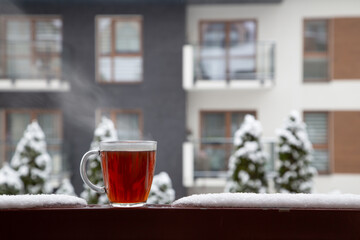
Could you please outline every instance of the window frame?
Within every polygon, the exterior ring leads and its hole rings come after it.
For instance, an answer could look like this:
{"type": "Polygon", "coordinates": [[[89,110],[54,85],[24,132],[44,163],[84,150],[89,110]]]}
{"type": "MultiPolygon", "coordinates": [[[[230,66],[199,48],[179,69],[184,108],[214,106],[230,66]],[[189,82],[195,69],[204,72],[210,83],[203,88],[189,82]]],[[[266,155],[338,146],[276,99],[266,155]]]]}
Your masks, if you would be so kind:
{"type": "Polygon", "coordinates": [[[332,28],[333,30],[333,22],[331,18],[306,18],[304,19],[303,20],[303,27],[302,31],[303,31],[302,35],[303,43],[302,53],[303,57],[302,66],[302,78],[304,83],[311,83],[328,82],[332,80],[333,78],[333,52],[332,48],[333,42],[332,37],[333,33],[332,28]],[[327,49],[326,53],[312,52],[307,52],[306,49],[306,38],[305,34],[306,30],[306,24],[307,22],[316,21],[320,21],[322,20],[327,22],[327,49]],[[321,79],[311,78],[305,79],[304,74],[305,67],[304,66],[305,59],[309,57],[309,58],[314,57],[325,57],[328,61],[328,77],[326,78],[321,79]]]}
{"type": "MultiPolygon", "coordinates": [[[[25,113],[29,114],[30,118],[30,124],[33,120],[37,120],[37,116],[42,113],[52,113],[56,115],[59,119],[60,124],[58,125],[56,130],[59,134],[59,140],[63,141],[63,115],[61,110],[55,109],[46,109],[18,108],[12,108],[10,109],[4,109],[3,112],[3,131],[4,129],[3,136],[0,137],[4,140],[4,148],[3,146],[4,154],[4,161],[6,161],[7,157],[8,151],[12,149],[12,146],[8,146],[8,138],[7,140],[8,134],[8,124],[9,126],[7,115],[13,113],[25,113]]],[[[47,150],[52,149],[59,150],[61,154],[62,152],[62,146],[56,146],[54,147],[47,145],[47,150]]],[[[62,157],[62,161],[64,161],[63,155],[62,157]]]]}
{"type": "Polygon", "coordinates": [[[305,115],[308,114],[326,114],[327,116],[327,125],[328,123],[327,130],[327,142],[323,144],[312,144],[313,149],[326,150],[327,150],[328,154],[328,171],[319,171],[317,172],[321,175],[327,175],[332,173],[334,169],[333,154],[333,148],[334,150],[333,143],[333,127],[332,129],[333,121],[333,116],[332,112],[328,111],[314,110],[307,111],[309,110],[305,110],[304,112],[303,110],[303,115],[304,123],[306,123],[305,120],[305,115]]]}
{"type": "MultiPolygon", "coordinates": [[[[205,147],[211,145],[213,149],[222,149],[224,150],[226,155],[225,160],[226,162],[229,158],[234,150],[232,144],[228,146],[226,142],[221,143],[218,145],[211,143],[203,143],[204,138],[202,137],[204,124],[205,114],[218,113],[223,113],[225,117],[225,135],[224,139],[233,139],[233,136],[231,134],[231,122],[232,114],[252,114],[256,119],[257,117],[257,111],[255,110],[201,110],[200,113],[199,134],[200,132],[199,139],[199,144],[200,142],[199,150],[204,150],[205,147]]],[[[225,164],[227,167],[227,162],[225,164]]],[[[221,170],[217,170],[220,171],[221,173],[221,170]]]]}
{"type": "Polygon", "coordinates": [[[124,85],[131,84],[129,85],[142,83],[144,79],[144,49],[143,45],[144,45],[143,21],[143,17],[140,15],[97,15],[95,18],[95,47],[96,55],[95,59],[96,77],[96,82],[102,84],[126,84],[124,85]],[[120,20],[131,20],[139,24],[140,33],[139,37],[140,47],[140,51],[137,53],[116,53],[115,40],[115,26],[116,22],[122,21],[120,20]],[[141,75],[140,79],[129,81],[120,80],[116,82],[114,77],[115,73],[114,58],[116,57],[128,57],[126,58],[135,57],[141,57],[142,61],[141,66],[141,75]],[[99,21],[104,18],[111,18],[111,50],[110,54],[101,54],[99,45],[100,41],[99,30],[98,25],[99,27],[99,21]],[[110,57],[111,59],[111,79],[108,81],[101,80],[100,76],[99,61],[101,56],[110,57]]]}
{"type": "MultiPolygon", "coordinates": [[[[1,57],[4,65],[2,77],[1,75],[0,78],[12,78],[8,74],[7,67],[9,56],[8,58],[6,49],[7,39],[7,22],[12,20],[29,22],[30,26],[30,32],[31,36],[30,43],[30,55],[12,55],[12,59],[30,59],[32,64],[35,64],[36,59],[42,56],[47,56],[48,53],[40,53],[36,51],[35,42],[39,40],[36,39],[36,22],[41,21],[45,21],[60,20],[62,24],[61,23],[60,32],[61,38],[60,42],[61,50],[59,53],[50,53],[50,58],[59,58],[60,65],[58,71],[53,72],[49,71],[54,75],[50,79],[62,79],[62,61],[63,47],[62,43],[63,35],[63,20],[61,15],[2,15],[0,18],[0,23],[2,26],[0,29],[0,36],[4,36],[4,39],[0,38],[3,42],[4,46],[2,46],[0,41],[0,49],[5,48],[1,57]]],[[[38,79],[47,78],[47,76],[43,76],[39,77],[35,77],[34,79],[38,79]]],[[[34,77],[30,76],[30,80],[34,77]]]]}
{"type": "Polygon", "coordinates": [[[96,124],[99,124],[102,116],[104,112],[108,112],[110,115],[110,119],[113,123],[116,129],[116,115],[119,114],[137,114],[140,133],[140,137],[143,138],[144,134],[144,130],[143,126],[144,122],[143,117],[143,113],[141,109],[126,109],[108,108],[100,108],[96,110],[96,124]]]}
{"type": "MultiPolygon", "coordinates": [[[[255,45],[256,43],[257,43],[258,35],[258,23],[257,19],[253,18],[248,18],[244,19],[210,19],[200,20],[198,26],[198,32],[199,46],[197,55],[199,56],[199,61],[202,62],[202,57],[201,50],[203,39],[204,38],[202,29],[205,24],[217,23],[224,24],[225,26],[225,54],[224,61],[225,59],[225,79],[223,80],[227,81],[236,80],[231,78],[230,65],[230,47],[229,49],[230,43],[230,25],[236,23],[242,23],[247,21],[251,21],[255,23],[256,28],[255,32],[255,45]]],[[[256,44],[255,46],[254,53],[254,55],[249,55],[238,57],[235,58],[238,59],[254,59],[255,64],[254,69],[254,73],[256,73],[257,69],[257,51],[256,44]]],[[[211,57],[211,59],[215,59],[218,58],[222,59],[224,57],[211,57]]]]}

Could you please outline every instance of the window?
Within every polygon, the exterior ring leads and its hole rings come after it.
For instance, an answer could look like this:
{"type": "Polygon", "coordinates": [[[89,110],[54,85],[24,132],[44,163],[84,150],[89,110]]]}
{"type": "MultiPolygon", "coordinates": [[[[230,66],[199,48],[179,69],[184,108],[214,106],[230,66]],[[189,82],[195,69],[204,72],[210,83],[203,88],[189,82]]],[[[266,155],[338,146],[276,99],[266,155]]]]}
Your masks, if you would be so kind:
{"type": "Polygon", "coordinates": [[[142,18],[138,16],[123,16],[109,17],[101,16],[97,18],[97,80],[100,82],[138,82],[142,80],[142,66],[143,62],[142,55],[143,50],[142,43],[142,18]]]}
{"type": "Polygon", "coordinates": [[[200,24],[200,67],[200,78],[204,80],[225,80],[248,79],[253,79],[255,74],[256,62],[255,58],[256,54],[256,20],[239,20],[237,21],[227,21],[223,22],[211,21],[202,21],[200,24]]]}
{"type": "Polygon", "coordinates": [[[31,121],[36,119],[44,132],[46,137],[47,149],[48,152],[52,158],[53,162],[53,173],[59,173],[63,169],[62,160],[62,117],[60,112],[55,110],[5,110],[5,136],[1,136],[5,141],[5,152],[4,156],[7,161],[10,161],[15,151],[16,146],[18,142],[23,136],[24,131],[28,125],[31,121]]]}
{"type": "Polygon", "coordinates": [[[112,120],[118,133],[118,138],[121,140],[137,140],[142,138],[143,134],[143,125],[142,114],[140,110],[117,110],[111,109],[109,110],[100,110],[100,116],[105,116],[112,120]]]}
{"type": "Polygon", "coordinates": [[[246,114],[256,115],[254,111],[231,111],[227,112],[221,111],[203,111],[201,114],[201,137],[199,153],[199,159],[196,159],[195,170],[210,175],[207,177],[213,177],[214,171],[227,171],[228,160],[233,150],[233,141],[232,139],[235,132],[240,126],[246,114]]]}
{"type": "Polygon", "coordinates": [[[2,27],[0,30],[0,78],[4,78],[17,79],[21,78],[26,79],[53,79],[55,78],[60,79],[61,71],[62,34],[62,20],[58,17],[0,17],[0,24],[2,27]]]}
{"type": "Polygon", "coordinates": [[[304,81],[326,81],[331,78],[330,73],[330,56],[329,37],[330,21],[325,19],[325,20],[320,19],[318,20],[304,20],[304,54],[303,71],[303,75],[304,81]]]}
{"type": "Polygon", "coordinates": [[[313,164],[320,173],[326,173],[330,171],[329,166],[329,127],[328,112],[304,112],[304,120],[307,125],[307,130],[309,138],[313,145],[314,150],[313,153],[313,164]]]}

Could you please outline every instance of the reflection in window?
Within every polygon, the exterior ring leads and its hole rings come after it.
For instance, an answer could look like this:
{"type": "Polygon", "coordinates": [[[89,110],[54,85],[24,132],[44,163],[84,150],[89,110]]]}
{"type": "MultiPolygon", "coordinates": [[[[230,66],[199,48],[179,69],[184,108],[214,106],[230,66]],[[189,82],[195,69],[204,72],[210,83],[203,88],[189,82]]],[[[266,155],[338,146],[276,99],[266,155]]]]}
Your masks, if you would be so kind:
{"type": "Polygon", "coordinates": [[[122,110],[112,109],[108,110],[104,109],[100,111],[100,116],[105,116],[109,118],[113,121],[114,124],[118,134],[118,138],[121,140],[137,140],[142,139],[143,134],[142,133],[142,115],[140,111],[136,110],[122,110]]]}
{"type": "Polygon", "coordinates": [[[62,23],[61,19],[52,17],[28,17],[24,18],[18,17],[4,17],[0,23],[0,24],[4,26],[3,37],[0,31],[0,39],[7,40],[0,42],[0,49],[4,49],[3,51],[1,66],[3,76],[15,79],[20,78],[44,78],[49,79],[56,78],[60,78],[61,70],[61,62],[62,42],[62,23]]]}
{"type": "Polygon", "coordinates": [[[254,79],[255,75],[256,40],[256,22],[252,20],[245,20],[243,21],[209,22],[203,22],[201,25],[200,59],[199,64],[200,74],[200,78],[204,80],[223,80],[250,79],[254,79]]]}
{"type": "Polygon", "coordinates": [[[328,46],[328,28],[327,24],[328,24],[327,20],[312,20],[310,21],[306,21],[305,24],[305,51],[308,52],[327,52],[328,46]]]}
{"type": "Polygon", "coordinates": [[[328,33],[329,25],[329,20],[304,20],[304,54],[303,71],[303,75],[304,81],[323,81],[329,79],[329,53],[328,49],[329,39],[328,33]]]}
{"type": "Polygon", "coordinates": [[[141,17],[135,16],[118,16],[114,17],[97,17],[97,67],[98,81],[103,82],[134,82],[142,80],[142,21],[141,17]]]}

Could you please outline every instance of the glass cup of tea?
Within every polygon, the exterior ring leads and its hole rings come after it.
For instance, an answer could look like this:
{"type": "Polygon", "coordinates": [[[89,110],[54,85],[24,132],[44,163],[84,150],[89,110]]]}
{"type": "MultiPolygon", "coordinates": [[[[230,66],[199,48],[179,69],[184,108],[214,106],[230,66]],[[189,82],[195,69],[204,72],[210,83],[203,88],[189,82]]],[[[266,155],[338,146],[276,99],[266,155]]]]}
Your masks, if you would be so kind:
{"type": "Polygon", "coordinates": [[[155,141],[107,141],[103,142],[100,142],[99,150],[91,150],[83,155],[80,165],[80,173],[83,180],[91,189],[99,193],[106,193],[108,197],[110,204],[115,207],[139,207],[145,205],[150,191],[155,169],[157,142],[155,141]],[[101,159],[102,173],[105,186],[101,187],[94,185],[89,179],[86,172],[86,168],[89,157],[94,154],[99,154],[101,159]]]}

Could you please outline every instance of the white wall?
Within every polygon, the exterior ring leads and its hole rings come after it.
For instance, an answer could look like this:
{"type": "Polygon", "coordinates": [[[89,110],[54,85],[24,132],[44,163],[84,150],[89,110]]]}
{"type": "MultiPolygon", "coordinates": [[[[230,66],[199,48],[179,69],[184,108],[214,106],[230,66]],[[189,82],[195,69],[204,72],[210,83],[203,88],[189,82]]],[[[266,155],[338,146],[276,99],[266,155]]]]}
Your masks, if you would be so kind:
{"type": "Polygon", "coordinates": [[[360,17],[360,0],[285,0],[279,4],[260,4],[188,5],[187,10],[187,35],[189,43],[197,43],[199,34],[198,28],[200,20],[215,19],[225,20],[230,19],[257,19],[258,25],[258,41],[274,41],[276,45],[276,75],[275,79],[276,84],[272,89],[264,90],[220,90],[194,91],[188,92],[187,105],[187,127],[192,131],[195,138],[199,138],[199,110],[243,110],[251,109],[256,110],[264,129],[264,136],[273,138],[275,129],[281,126],[283,119],[293,109],[302,110],[360,110],[360,80],[350,80],[334,81],[327,83],[303,83],[302,74],[303,18],[342,17],[351,16],[360,17]]]}

